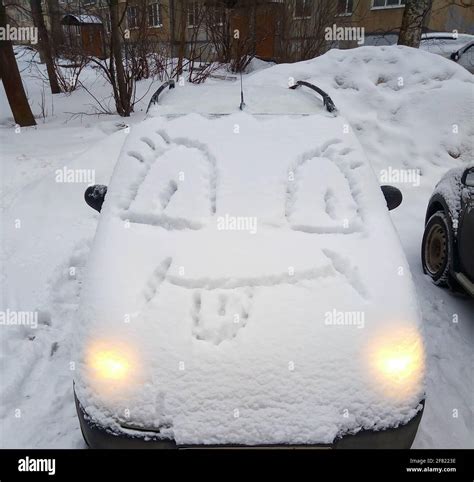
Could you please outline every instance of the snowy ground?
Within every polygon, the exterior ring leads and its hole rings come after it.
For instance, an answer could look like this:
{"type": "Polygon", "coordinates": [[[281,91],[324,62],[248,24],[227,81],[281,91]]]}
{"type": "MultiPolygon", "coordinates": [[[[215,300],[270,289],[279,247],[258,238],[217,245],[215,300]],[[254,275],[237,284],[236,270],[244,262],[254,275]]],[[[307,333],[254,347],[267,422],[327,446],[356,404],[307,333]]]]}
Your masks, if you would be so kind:
{"type": "MultiPolygon", "coordinates": [[[[56,171],[64,168],[95,169],[95,183],[107,183],[128,130],[119,116],[85,116],[71,119],[71,112],[91,112],[93,101],[83,89],[68,97],[60,95],[53,100],[46,94],[47,117],[38,119],[38,126],[16,133],[4,95],[0,90],[1,224],[1,310],[39,311],[38,327],[1,326],[0,333],[0,443],[0,447],[84,448],[72,398],[70,350],[82,275],[98,217],[83,201],[84,183],[64,184],[56,182],[56,171]]],[[[419,254],[426,205],[435,183],[448,168],[472,163],[474,130],[473,122],[474,84],[472,75],[450,61],[427,53],[391,47],[335,51],[317,59],[295,65],[282,65],[248,74],[243,84],[284,83],[291,77],[313,81],[331,94],[336,104],[355,130],[377,174],[383,177],[385,169],[421,169],[421,182],[398,184],[404,194],[404,203],[392,215],[413,273],[423,314],[428,357],[427,403],[414,448],[473,448],[473,388],[474,301],[437,288],[422,274],[419,254]],[[453,124],[459,127],[453,135],[453,124]]],[[[33,71],[29,71],[25,55],[20,62],[30,99],[36,114],[40,114],[41,83],[33,71]]],[[[93,70],[86,70],[83,81],[99,95],[105,95],[107,88],[93,70]]],[[[149,95],[139,105],[136,113],[125,123],[134,124],[142,120],[149,95]]],[[[143,94],[149,86],[145,82],[138,87],[143,94]]]]}

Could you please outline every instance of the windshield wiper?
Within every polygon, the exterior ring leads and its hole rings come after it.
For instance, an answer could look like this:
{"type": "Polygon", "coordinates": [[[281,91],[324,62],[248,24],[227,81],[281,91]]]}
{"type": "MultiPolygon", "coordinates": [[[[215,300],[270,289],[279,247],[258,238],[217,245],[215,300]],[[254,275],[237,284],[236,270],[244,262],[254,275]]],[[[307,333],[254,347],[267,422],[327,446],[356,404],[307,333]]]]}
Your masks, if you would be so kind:
{"type": "Polygon", "coordinates": [[[313,90],[319,94],[323,99],[323,103],[326,108],[328,112],[333,112],[338,111],[334,103],[328,94],[318,87],[308,82],[304,81],[295,81],[297,82],[293,85],[288,88],[293,89],[293,90],[300,86],[304,86],[309,88],[313,90]]]}
{"type": "Polygon", "coordinates": [[[146,111],[147,114],[149,110],[151,106],[151,105],[159,103],[158,102],[158,98],[161,93],[165,88],[169,86],[169,89],[174,89],[175,87],[175,80],[171,79],[163,83],[157,90],[153,95],[151,98],[146,111]]]}

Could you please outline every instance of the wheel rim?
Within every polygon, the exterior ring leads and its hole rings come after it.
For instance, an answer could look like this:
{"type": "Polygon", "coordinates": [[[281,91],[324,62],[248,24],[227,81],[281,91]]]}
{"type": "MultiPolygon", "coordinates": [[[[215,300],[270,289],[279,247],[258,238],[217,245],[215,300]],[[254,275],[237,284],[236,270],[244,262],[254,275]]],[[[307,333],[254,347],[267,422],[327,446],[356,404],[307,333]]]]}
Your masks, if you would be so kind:
{"type": "Polygon", "coordinates": [[[425,256],[426,268],[431,275],[436,275],[443,269],[446,259],[447,243],[445,230],[439,224],[435,224],[429,230],[425,247],[425,256]]]}

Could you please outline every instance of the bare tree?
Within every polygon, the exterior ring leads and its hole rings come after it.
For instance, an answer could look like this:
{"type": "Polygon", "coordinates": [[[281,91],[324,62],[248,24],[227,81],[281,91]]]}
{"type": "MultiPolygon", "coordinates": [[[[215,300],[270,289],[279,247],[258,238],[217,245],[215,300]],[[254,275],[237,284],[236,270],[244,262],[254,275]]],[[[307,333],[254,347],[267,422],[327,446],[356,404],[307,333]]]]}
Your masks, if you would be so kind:
{"type": "Polygon", "coordinates": [[[213,56],[211,50],[211,43],[207,37],[206,23],[207,17],[212,8],[211,5],[204,2],[188,2],[185,0],[177,0],[173,5],[174,8],[170,12],[173,18],[171,27],[169,49],[172,55],[176,51],[177,61],[176,66],[173,67],[174,61],[171,62],[171,68],[167,72],[167,77],[178,79],[185,76],[188,82],[195,83],[202,83],[218,66],[210,60],[213,56]],[[188,19],[193,24],[187,25],[188,19]]]}
{"type": "MultiPolygon", "coordinates": [[[[229,64],[231,72],[242,72],[256,55],[257,45],[257,36],[260,43],[267,38],[267,33],[257,27],[257,2],[250,0],[218,0],[207,4],[205,19],[205,27],[209,41],[215,53],[216,58],[220,63],[229,64]]],[[[261,14],[262,24],[266,25],[266,14],[261,14]]]]}
{"type": "Polygon", "coordinates": [[[59,57],[54,57],[54,66],[58,82],[63,93],[72,93],[78,86],[80,82],[80,76],[83,70],[89,62],[88,58],[80,52],[69,52],[67,56],[63,58],[59,57]]]}
{"type": "Polygon", "coordinates": [[[205,26],[208,38],[215,52],[218,61],[224,63],[229,63],[232,58],[232,54],[233,34],[231,28],[231,20],[234,10],[233,8],[229,7],[228,2],[221,1],[214,4],[212,9],[208,8],[205,13],[205,26]]]}
{"type": "Polygon", "coordinates": [[[419,48],[423,26],[432,6],[432,0],[406,0],[405,7],[402,19],[402,23],[399,34],[398,45],[404,45],[417,48],[419,48]]]}
{"type": "Polygon", "coordinates": [[[185,54],[186,42],[186,24],[187,10],[189,7],[184,0],[176,0],[176,7],[180,10],[181,14],[179,20],[178,32],[175,33],[178,39],[178,59],[176,73],[176,77],[180,77],[183,72],[183,66],[185,54]]]}
{"type": "Polygon", "coordinates": [[[40,53],[45,62],[52,94],[56,94],[61,92],[61,90],[57,80],[53,62],[51,45],[49,39],[49,35],[45,25],[41,4],[41,0],[30,0],[31,13],[35,27],[38,29],[39,37],[39,45],[40,53]]]}
{"type": "MultiPolygon", "coordinates": [[[[158,49],[157,42],[150,33],[148,22],[150,13],[149,7],[156,4],[145,1],[132,5],[133,15],[129,15],[129,22],[128,29],[126,23],[128,8],[128,1],[119,4],[118,0],[108,0],[108,12],[110,16],[110,32],[105,37],[105,49],[109,57],[103,60],[93,56],[88,56],[88,61],[98,67],[111,86],[116,108],[118,114],[124,117],[130,116],[137,101],[136,96],[136,82],[149,77],[151,73],[155,73],[156,69],[149,66],[150,60],[161,60],[159,55],[152,56],[158,49]]],[[[106,110],[96,98],[102,111],[106,110]]]]}
{"type": "MultiPolygon", "coordinates": [[[[27,99],[14,53],[12,43],[6,40],[0,40],[0,76],[4,86],[8,101],[16,123],[23,127],[36,125],[36,123],[27,99]]],[[[0,28],[6,28],[6,14],[4,4],[0,0],[0,28]]]]}
{"type": "Polygon", "coordinates": [[[61,14],[59,6],[59,0],[47,0],[47,4],[51,27],[51,34],[53,51],[57,52],[58,47],[62,45],[63,41],[63,37],[61,25],[60,21],[61,19],[61,14]]]}
{"type": "Polygon", "coordinates": [[[132,109],[130,101],[131,99],[131,89],[127,80],[122,59],[122,47],[123,33],[120,29],[125,17],[126,9],[121,15],[119,9],[118,0],[110,0],[111,36],[109,75],[114,91],[114,96],[118,113],[122,116],[129,116],[132,109]]]}
{"type": "MultiPolygon", "coordinates": [[[[299,61],[309,59],[322,54],[330,47],[325,38],[325,29],[333,24],[338,12],[337,7],[337,2],[330,0],[319,0],[315,2],[304,3],[301,11],[297,10],[298,4],[293,0],[284,1],[284,9],[280,24],[280,28],[278,38],[282,61],[299,61]]],[[[337,23],[340,24],[344,22],[344,17],[340,17],[337,23]]]]}
{"type": "MultiPolygon", "coordinates": [[[[204,82],[211,73],[217,68],[217,64],[211,61],[214,56],[212,50],[212,45],[208,38],[207,23],[220,23],[221,20],[218,14],[220,12],[215,3],[201,3],[197,4],[197,8],[194,8],[193,17],[193,25],[186,29],[189,35],[187,41],[187,49],[184,49],[186,58],[183,63],[183,69],[188,71],[187,80],[192,83],[198,84],[204,82]]],[[[183,11],[181,17],[186,18],[187,12],[183,11]]]]}

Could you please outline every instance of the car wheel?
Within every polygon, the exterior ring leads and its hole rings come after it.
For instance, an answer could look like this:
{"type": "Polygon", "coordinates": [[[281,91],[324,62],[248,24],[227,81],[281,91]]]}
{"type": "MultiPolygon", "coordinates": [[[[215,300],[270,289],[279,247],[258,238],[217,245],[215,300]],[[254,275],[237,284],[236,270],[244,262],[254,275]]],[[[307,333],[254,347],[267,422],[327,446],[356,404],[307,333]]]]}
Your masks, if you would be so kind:
{"type": "Polygon", "coordinates": [[[425,227],[422,243],[422,263],[424,272],[430,276],[436,285],[445,286],[449,284],[449,274],[452,257],[452,236],[450,224],[444,212],[440,211],[433,214],[429,219],[425,227]]]}

